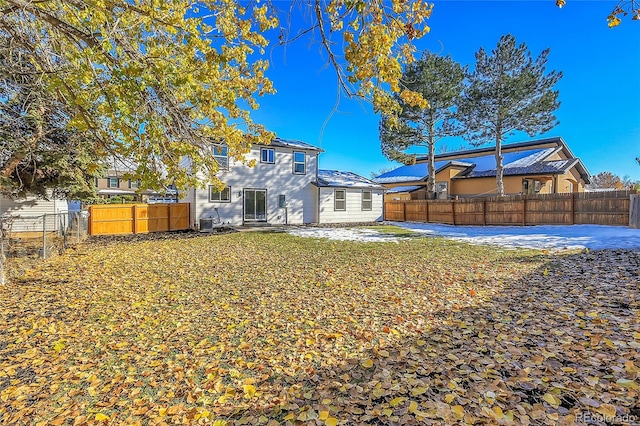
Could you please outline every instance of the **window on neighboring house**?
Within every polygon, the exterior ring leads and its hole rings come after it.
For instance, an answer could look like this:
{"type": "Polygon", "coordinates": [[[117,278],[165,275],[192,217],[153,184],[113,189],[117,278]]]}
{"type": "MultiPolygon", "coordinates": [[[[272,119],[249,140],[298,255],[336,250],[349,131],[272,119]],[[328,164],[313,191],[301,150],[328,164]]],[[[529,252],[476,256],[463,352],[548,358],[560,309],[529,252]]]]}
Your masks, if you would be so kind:
{"type": "Polygon", "coordinates": [[[435,191],[438,199],[447,199],[448,197],[448,183],[446,182],[436,182],[435,185],[435,191]]]}
{"type": "Polygon", "coordinates": [[[139,181],[135,180],[129,180],[129,188],[134,189],[138,189],[139,187],[139,181]]]}
{"type": "Polygon", "coordinates": [[[364,211],[371,211],[372,209],[372,191],[362,191],[362,196],[361,209],[364,211]]]}
{"type": "Polygon", "coordinates": [[[571,193],[575,192],[575,186],[574,182],[570,181],[568,181],[568,187],[569,193],[571,193]]]}
{"type": "Polygon", "coordinates": [[[275,162],[275,152],[273,148],[261,148],[261,160],[259,160],[263,163],[267,163],[272,164],[275,162]]]}
{"type": "Polygon", "coordinates": [[[346,209],[346,191],[342,189],[338,189],[334,190],[334,210],[337,211],[345,211],[346,209]]]}
{"type": "Polygon", "coordinates": [[[216,191],[214,186],[210,185],[209,188],[209,202],[231,202],[231,187],[227,186],[221,191],[216,191]]]}
{"type": "Polygon", "coordinates": [[[221,169],[228,169],[228,148],[226,144],[215,144],[212,148],[213,155],[218,164],[221,169]]]}
{"type": "Polygon", "coordinates": [[[540,192],[542,188],[541,182],[537,180],[531,179],[523,179],[523,194],[535,194],[540,192]]]}
{"type": "Polygon", "coordinates": [[[305,153],[303,152],[294,151],[293,156],[293,173],[296,174],[305,174],[306,172],[305,159],[305,153]]]}
{"type": "Polygon", "coordinates": [[[119,179],[116,177],[109,177],[108,180],[108,187],[111,188],[118,188],[119,186],[119,179]]]}

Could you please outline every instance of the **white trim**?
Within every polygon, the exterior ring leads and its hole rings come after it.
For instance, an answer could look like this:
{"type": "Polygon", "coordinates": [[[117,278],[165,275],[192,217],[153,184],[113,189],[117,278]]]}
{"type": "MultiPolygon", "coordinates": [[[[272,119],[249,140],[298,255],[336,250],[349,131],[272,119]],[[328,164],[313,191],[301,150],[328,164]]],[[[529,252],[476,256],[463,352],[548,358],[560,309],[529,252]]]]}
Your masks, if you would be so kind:
{"type": "Polygon", "coordinates": [[[371,190],[362,190],[361,195],[361,211],[372,211],[373,201],[373,191],[371,190]],[[369,200],[365,199],[365,193],[369,193],[369,198],[367,199],[369,200]],[[365,202],[368,202],[369,205],[368,208],[365,208],[365,202]]]}
{"type": "Polygon", "coordinates": [[[346,190],[344,189],[334,189],[334,211],[346,211],[346,190]],[[343,196],[341,199],[338,199],[337,194],[338,192],[342,192],[343,196]],[[338,208],[338,201],[342,202],[344,207],[340,208],[338,208]]]}

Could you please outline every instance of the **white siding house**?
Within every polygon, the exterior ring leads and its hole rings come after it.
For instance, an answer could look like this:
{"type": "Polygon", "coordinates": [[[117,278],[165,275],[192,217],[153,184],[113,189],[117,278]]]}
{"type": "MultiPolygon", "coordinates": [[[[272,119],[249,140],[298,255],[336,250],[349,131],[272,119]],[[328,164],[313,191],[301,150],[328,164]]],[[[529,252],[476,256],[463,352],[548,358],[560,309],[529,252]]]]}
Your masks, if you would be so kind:
{"type": "Polygon", "coordinates": [[[318,223],[318,216],[316,187],[311,184],[317,180],[319,148],[302,142],[276,138],[268,145],[255,145],[246,156],[247,161],[255,159],[256,163],[253,168],[238,162],[228,161],[226,149],[223,145],[214,148],[214,154],[219,158],[219,162],[227,167],[219,172],[218,176],[227,186],[219,193],[211,186],[206,189],[192,189],[182,194],[181,201],[191,203],[191,222],[193,228],[198,228],[200,219],[215,218],[219,215],[222,222],[232,225],[268,224],[272,225],[318,223]]]}
{"type": "MultiPolygon", "coordinates": [[[[60,226],[59,221],[53,218],[54,214],[68,213],[68,205],[66,200],[52,198],[48,200],[34,197],[30,197],[13,199],[0,196],[0,216],[4,217],[7,223],[9,222],[9,217],[15,218],[11,221],[11,228],[12,232],[38,232],[43,230],[43,215],[50,215],[46,223],[46,230],[58,230],[60,226]]],[[[64,224],[67,218],[63,218],[64,224]]]]}
{"type": "Polygon", "coordinates": [[[384,190],[382,186],[354,173],[331,170],[319,170],[318,179],[316,183],[318,200],[318,222],[322,224],[335,223],[374,222],[383,220],[383,206],[384,190]]]}

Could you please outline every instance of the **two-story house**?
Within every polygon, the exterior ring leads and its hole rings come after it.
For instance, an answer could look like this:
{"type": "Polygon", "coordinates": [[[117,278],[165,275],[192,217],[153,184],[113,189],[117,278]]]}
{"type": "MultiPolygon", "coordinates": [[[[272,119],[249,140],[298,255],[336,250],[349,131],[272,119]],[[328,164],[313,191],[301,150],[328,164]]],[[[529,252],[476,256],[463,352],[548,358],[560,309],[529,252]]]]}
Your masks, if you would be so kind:
{"type": "Polygon", "coordinates": [[[254,145],[246,156],[247,161],[255,160],[254,168],[230,160],[225,145],[215,145],[212,150],[221,168],[217,176],[227,185],[220,192],[210,185],[205,189],[191,189],[181,193],[181,202],[188,202],[191,206],[191,226],[196,229],[200,227],[200,220],[212,218],[234,226],[267,224],[274,225],[349,222],[367,222],[382,220],[382,186],[349,172],[321,171],[318,166],[318,158],[322,150],[305,142],[276,138],[268,145],[254,145]]]}
{"type": "Polygon", "coordinates": [[[95,186],[97,190],[97,195],[102,198],[111,198],[117,196],[130,196],[132,201],[143,201],[142,195],[139,191],[139,182],[136,180],[128,179],[124,177],[125,172],[118,170],[110,169],[104,177],[95,178],[95,186]]]}
{"type": "Polygon", "coordinates": [[[217,191],[211,185],[204,189],[191,189],[182,194],[181,201],[191,203],[192,227],[198,227],[200,219],[219,216],[222,222],[234,225],[267,223],[272,224],[293,224],[314,223],[318,221],[317,213],[316,191],[312,183],[316,181],[318,168],[318,154],[323,150],[303,142],[276,138],[268,145],[255,145],[246,156],[247,161],[255,160],[256,165],[251,167],[229,160],[227,150],[224,145],[213,146],[214,154],[221,167],[218,177],[227,185],[222,191],[217,191]]]}

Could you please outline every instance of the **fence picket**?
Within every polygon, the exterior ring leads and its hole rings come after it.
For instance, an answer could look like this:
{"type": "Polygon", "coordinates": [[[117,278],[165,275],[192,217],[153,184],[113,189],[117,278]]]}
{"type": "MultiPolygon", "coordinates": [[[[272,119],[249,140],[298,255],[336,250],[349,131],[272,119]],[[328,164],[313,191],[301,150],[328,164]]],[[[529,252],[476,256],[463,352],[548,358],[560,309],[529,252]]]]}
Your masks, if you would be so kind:
{"type": "Polygon", "coordinates": [[[631,209],[631,197],[637,198],[636,191],[611,191],[609,192],[519,195],[500,197],[466,198],[455,200],[426,200],[394,201],[385,203],[385,220],[394,221],[407,221],[445,223],[452,223],[456,225],[521,225],[562,224],[580,224],[629,225],[633,219],[631,209]]]}

